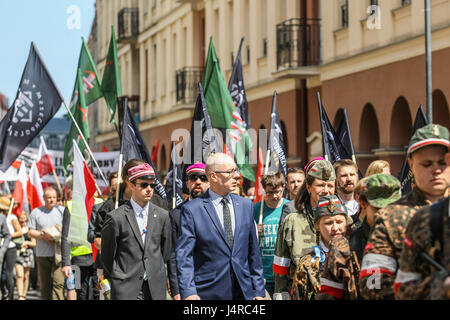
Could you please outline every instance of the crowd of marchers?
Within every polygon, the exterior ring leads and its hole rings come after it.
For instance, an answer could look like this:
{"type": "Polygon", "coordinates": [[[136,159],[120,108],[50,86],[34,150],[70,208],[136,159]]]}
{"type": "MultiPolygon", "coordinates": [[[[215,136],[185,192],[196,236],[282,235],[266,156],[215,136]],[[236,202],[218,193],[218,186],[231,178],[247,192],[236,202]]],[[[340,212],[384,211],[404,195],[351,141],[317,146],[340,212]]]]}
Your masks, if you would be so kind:
{"type": "Polygon", "coordinates": [[[429,124],[417,130],[410,140],[407,152],[408,162],[413,179],[411,191],[403,195],[401,182],[391,174],[389,163],[380,159],[372,162],[362,178],[355,162],[347,158],[332,163],[321,157],[313,158],[302,168],[288,168],[286,176],[279,172],[269,172],[261,178],[263,193],[262,201],[254,201],[258,191],[253,187],[244,190],[243,178],[233,158],[223,153],[210,154],[203,163],[194,163],[186,168],[184,202],[172,209],[154,192],[156,173],[149,164],[137,159],[130,160],[122,167],[120,180],[116,172],[109,177],[109,196],[106,200],[96,197],[89,223],[87,239],[93,246],[68,241],[72,206],[70,185],[65,199],[52,187],[46,188],[44,194],[45,205],[18,217],[9,213],[11,197],[7,195],[0,197],[0,235],[1,239],[0,262],[1,286],[4,299],[14,299],[15,286],[20,300],[26,299],[29,282],[30,269],[37,268],[41,298],[47,300],[77,299],[146,300],[300,300],[323,299],[367,300],[374,299],[450,299],[450,223],[448,190],[450,186],[450,146],[448,129],[437,124],[429,124]]]}

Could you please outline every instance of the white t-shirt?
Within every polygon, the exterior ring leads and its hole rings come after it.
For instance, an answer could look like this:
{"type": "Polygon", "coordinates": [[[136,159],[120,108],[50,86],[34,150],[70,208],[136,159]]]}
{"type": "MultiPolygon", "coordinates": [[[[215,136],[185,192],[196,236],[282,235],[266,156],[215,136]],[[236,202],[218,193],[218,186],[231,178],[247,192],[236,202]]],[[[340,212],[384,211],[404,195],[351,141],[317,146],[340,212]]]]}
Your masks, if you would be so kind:
{"type": "MultiPolygon", "coordinates": [[[[13,220],[18,220],[16,216],[13,214],[9,214],[7,218],[6,219],[7,225],[10,235],[11,235],[16,232],[12,223],[13,220]]],[[[16,244],[12,241],[10,241],[7,249],[16,247],[16,244]]]]}
{"type": "Polygon", "coordinates": [[[352,216],[358,213],[359,207],[359,206],[358,202],[354,200],[349,200],[351,201],[342,201],[346,208],[349,216],[352,216]]]}

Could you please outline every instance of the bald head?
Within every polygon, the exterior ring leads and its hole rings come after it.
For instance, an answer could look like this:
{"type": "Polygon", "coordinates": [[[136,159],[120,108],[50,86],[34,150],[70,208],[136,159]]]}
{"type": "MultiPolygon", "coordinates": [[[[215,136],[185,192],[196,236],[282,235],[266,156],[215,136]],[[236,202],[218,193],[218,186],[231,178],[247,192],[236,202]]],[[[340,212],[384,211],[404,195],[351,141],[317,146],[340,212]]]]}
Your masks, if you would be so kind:
{"type": "Polygon", "coordinates": [[[239,171],[235,163],[233,158],[223,153],[216,153],[209,156],[206,162],[206,173],[208,177],[210,184],[210,189],[221,196],[225,196],[231,192],[236,188],[237,184],[237,180],[240,176],[239,171]]]}
{"type": "Polygon", "coordinates": [[[223,168],[222,167],[231,165],[235,165],[234,159],[230,156],[224,153],[216,153],[209,155],[209,156],[206,161],[206,166],[205,170],[207,174],[207,175],[211,172],[217,170],[223,170],[223,168]]]}

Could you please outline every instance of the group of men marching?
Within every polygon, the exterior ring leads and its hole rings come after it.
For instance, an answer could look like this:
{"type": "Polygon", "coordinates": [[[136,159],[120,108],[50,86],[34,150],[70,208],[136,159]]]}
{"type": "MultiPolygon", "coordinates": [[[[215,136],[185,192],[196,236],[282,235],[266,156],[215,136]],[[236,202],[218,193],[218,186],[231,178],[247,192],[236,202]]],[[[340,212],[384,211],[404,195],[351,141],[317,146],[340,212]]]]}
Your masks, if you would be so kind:
{"type": "MultiPolygon", "coordinates": [[[[190,300],[207,299],[229,300],[296,299],[450,299],[450,224],[448,191],[450,184],[450,146],[448,129],[439,125],[431,124],[416,131],[408,145],[408,160],[414,179],[411,193],[402,195],[400,182],[388,172],[381,170],[358,180],[358,168],[352,160],[340,160],[333,164],[320,157],[310,160],[303,170],[290,168],[286,180],[280,172],[270,172],[263,176],[264,200],[254,205],[252,201],[236,192],[241,176],[234,159],[225,153],[210,154],[203,163],[191,164],[186,170],[186,185],[189,192],[182,204],[169,211],[164,201],[154,193],[156,174],[149,164],[137,159],[129,160],[123,168],[121,177],[110,176],[111,198],[94,205],[87,239],[98,248],[96,266],[103,273],[97,281],[102,291],[102,298],[124,300],[161,300],[169,298],[190,300]],[[113,197],[118,187],[120,199],[113,197]]],[[[78,264],[82,280],[92,275],[85,265],[92,265],[92,247],[66,241],[72,207],[69,201],[62,216],[62,273],[68,280],[72,276],[73,266],[78,264]]],[[[30,237],[43,241],[49,234],[30,224],[30,237]]],[[[78,298],[86,297],[86,290],[77,287],[78,298]]],[[[75,287],[66,284],[66,289],[71,293],[75,287]]],[[[41,217],[50,210],[40,209],[41,217]]],[[[30,217],[37,218],[37,212],[32,212],[30,217]]]]}

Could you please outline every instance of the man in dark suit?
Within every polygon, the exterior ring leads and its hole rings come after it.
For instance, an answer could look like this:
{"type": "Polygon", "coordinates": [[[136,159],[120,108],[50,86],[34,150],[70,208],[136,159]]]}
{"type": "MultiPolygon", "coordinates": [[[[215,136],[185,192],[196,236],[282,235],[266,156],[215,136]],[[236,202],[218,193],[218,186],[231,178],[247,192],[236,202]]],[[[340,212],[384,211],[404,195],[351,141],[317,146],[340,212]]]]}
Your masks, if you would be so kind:
{"type": "Polygon", "coordinates": [[[167,211],[158,207],[150,202],[154,190],[155,174],[151,166],[146,163],[129,168],[128,172],[127,185],[130,189],[132,194],[130,200],[112,212],[108,213],[105,223],[101,232],[101,256],[105,272],[111,282],[111,299],[120,300],[161,300],[166,299],[167,287],[165,265],[169,258],[172,243],[171,226],[169,216],[167,211]]]}
{"type": "Polygon", "coordinates": [[[181,298],[179,291],[176,261],[176,255],[175,250],[176,242],[181,232],[181,214],[182,206],[189,201],[194,199],[204,194],[209,189],[209,184],[205,170],[205,164],[198,162],[186,168],[186,185],[189,191],[189,198],[170,212],[170,216],[172,228],[172,241],[173,247],[170,259],[167,265],[169,278],[170,290],[171,295],[174,300],[180,300],[181,298]]]}
{"type": "Polygon", "coordinates": [[[186,300],[205,299],[240,300],[263,299],[265,293],[262,263],[253,216],[253,205],[251,201],[231,193],[236,188],[239,171],[232,157],[222,153],[216,153],[208,157],[206,165],[206,173],[211,187],[204,195],[186,203],[182,208],[181,217],[181,234],[177,241],[176,252],[179,285],[181,297],[186,300]]]}

